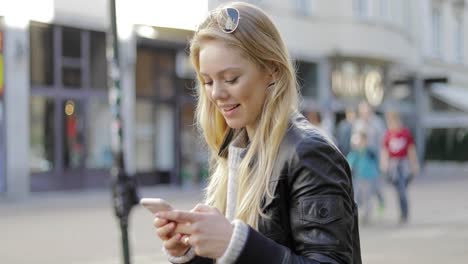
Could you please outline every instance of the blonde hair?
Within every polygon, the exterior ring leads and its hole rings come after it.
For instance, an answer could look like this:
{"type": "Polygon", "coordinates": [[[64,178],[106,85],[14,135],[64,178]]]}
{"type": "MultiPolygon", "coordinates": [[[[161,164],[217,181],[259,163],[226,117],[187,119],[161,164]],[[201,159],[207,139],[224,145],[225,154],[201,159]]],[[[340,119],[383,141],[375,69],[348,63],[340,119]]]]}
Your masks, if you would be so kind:
{"type": "Polygon", "coordinates": [[[200,73],[199,55],[202,43],[211,40],[222,41],[228,46],[239,50],[244,56],[264,70],[274,68],[275,72],[275,85],[269,88],[258,122],[254,135],[251,135],[249,148],[240,165],[238,175],[239,182],[237,197],[235,217],[257,229],[258,215],[263,215],[261,205],[263,198],[272,194],[268,187],[280,144],[286,132],[290,115],[298,109],[298,95],[295,71],[284,43],[277,29],[269,17],[260,9],[250,4],[238,2],[223,5],[212,11],[210,15],[199,27],[190,43],[190,56],[198,77],[196,118],[197,124],[209,148],[211,154],[209,183],[205,191],[206,203],[219,209],[224,214],[226,210],[228,166],[226,157],[218,155],[222,144],[230,129],[216,106],[208,97],[200,73]],[[240,17],[239,25],[235,32],[230,34],[222,32],[217,21],[222,9],[227,7],[234,7],[239,11],[240,17]]]}

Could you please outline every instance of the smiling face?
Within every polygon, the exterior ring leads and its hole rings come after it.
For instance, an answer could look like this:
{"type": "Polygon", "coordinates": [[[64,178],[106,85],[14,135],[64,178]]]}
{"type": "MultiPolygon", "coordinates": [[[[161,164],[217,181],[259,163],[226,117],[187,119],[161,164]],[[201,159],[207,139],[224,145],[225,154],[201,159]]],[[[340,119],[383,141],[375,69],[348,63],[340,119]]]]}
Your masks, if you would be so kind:
{"type": "Polygon", "coordinates": [[[272,80],[272,75],[268,74],[267,70],[263,70],[254,63],[243,56],[239,50],[226,46],[223,42],[215,40],[205,41],[201,47],[199,55],[199,60],[200,72],[206,93],[206,96],[216,105],[218,110],[222,113],[226,122],[229,127],[237,129],[246,127],[250,138],[255,128],[265,100],[268,85],[272,80]]]}

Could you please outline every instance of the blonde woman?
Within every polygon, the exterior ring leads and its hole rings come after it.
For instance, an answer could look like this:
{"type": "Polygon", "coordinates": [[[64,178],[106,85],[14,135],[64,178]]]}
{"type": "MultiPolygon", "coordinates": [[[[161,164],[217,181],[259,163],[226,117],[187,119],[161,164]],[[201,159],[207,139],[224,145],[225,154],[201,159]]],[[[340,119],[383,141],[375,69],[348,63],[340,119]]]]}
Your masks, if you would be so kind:
{"type": "Polygon", "coordinates": [[[211,153],[211,176],[206,192],[206,201],[189,211],[169,211],[156,214],[155,225],[159,237],[163,240],[164,250],[173,263],[316,263],[361,263],[360,249],[356,207],[354,202],[349,166],[337,148],[298,112],[298,94],[294,69],[281,36],[269,17],[257,7],[244,3],[231,3],[213,10],[208,18],[200,25],[191,42],[190,55],[198,77],[198,91],[197,122],[211,153]]]}

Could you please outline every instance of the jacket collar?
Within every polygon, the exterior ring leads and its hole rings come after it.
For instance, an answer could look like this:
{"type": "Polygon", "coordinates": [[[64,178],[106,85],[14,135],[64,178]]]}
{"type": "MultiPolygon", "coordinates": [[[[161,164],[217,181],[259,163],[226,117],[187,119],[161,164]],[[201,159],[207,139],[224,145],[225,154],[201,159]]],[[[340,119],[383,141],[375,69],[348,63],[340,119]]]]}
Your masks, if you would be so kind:
{"type": "Polygon", "coordinates": [[[220,157],[227,158],[228,156],[228,150],[230,145],[233,144],[238,146],[236,147],[240,147],[245,148],[241,156],[243,158],[245,155],[249,147],[250,143],[248,139],[248,136],[246,131],[245,128],[238,130],[234,130],[236,129],[229,128],[229,130],[224,138],[220,148],[218,152],[218,156],[220,157]]]}

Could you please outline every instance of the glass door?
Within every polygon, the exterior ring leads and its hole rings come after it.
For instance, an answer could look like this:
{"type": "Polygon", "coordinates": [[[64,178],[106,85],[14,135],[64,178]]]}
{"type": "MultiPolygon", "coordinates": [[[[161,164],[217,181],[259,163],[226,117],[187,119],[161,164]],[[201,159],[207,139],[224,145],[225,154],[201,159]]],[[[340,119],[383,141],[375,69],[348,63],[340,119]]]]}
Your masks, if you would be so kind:
{"type": "Polygon", "coordinates": [[[63,166],[63,175],[66,186],[71,188],[82,187],[83,175],[85,167],[86,139],[85,141],[86,131],[85,108],[82,100],[72,99],[66,99],[61,102],[61,111],[60,115],[61,119],[61,136],[62,144],[61,151],[62,155],[58,156],[62,159],[61,163],[63,166]]]}

